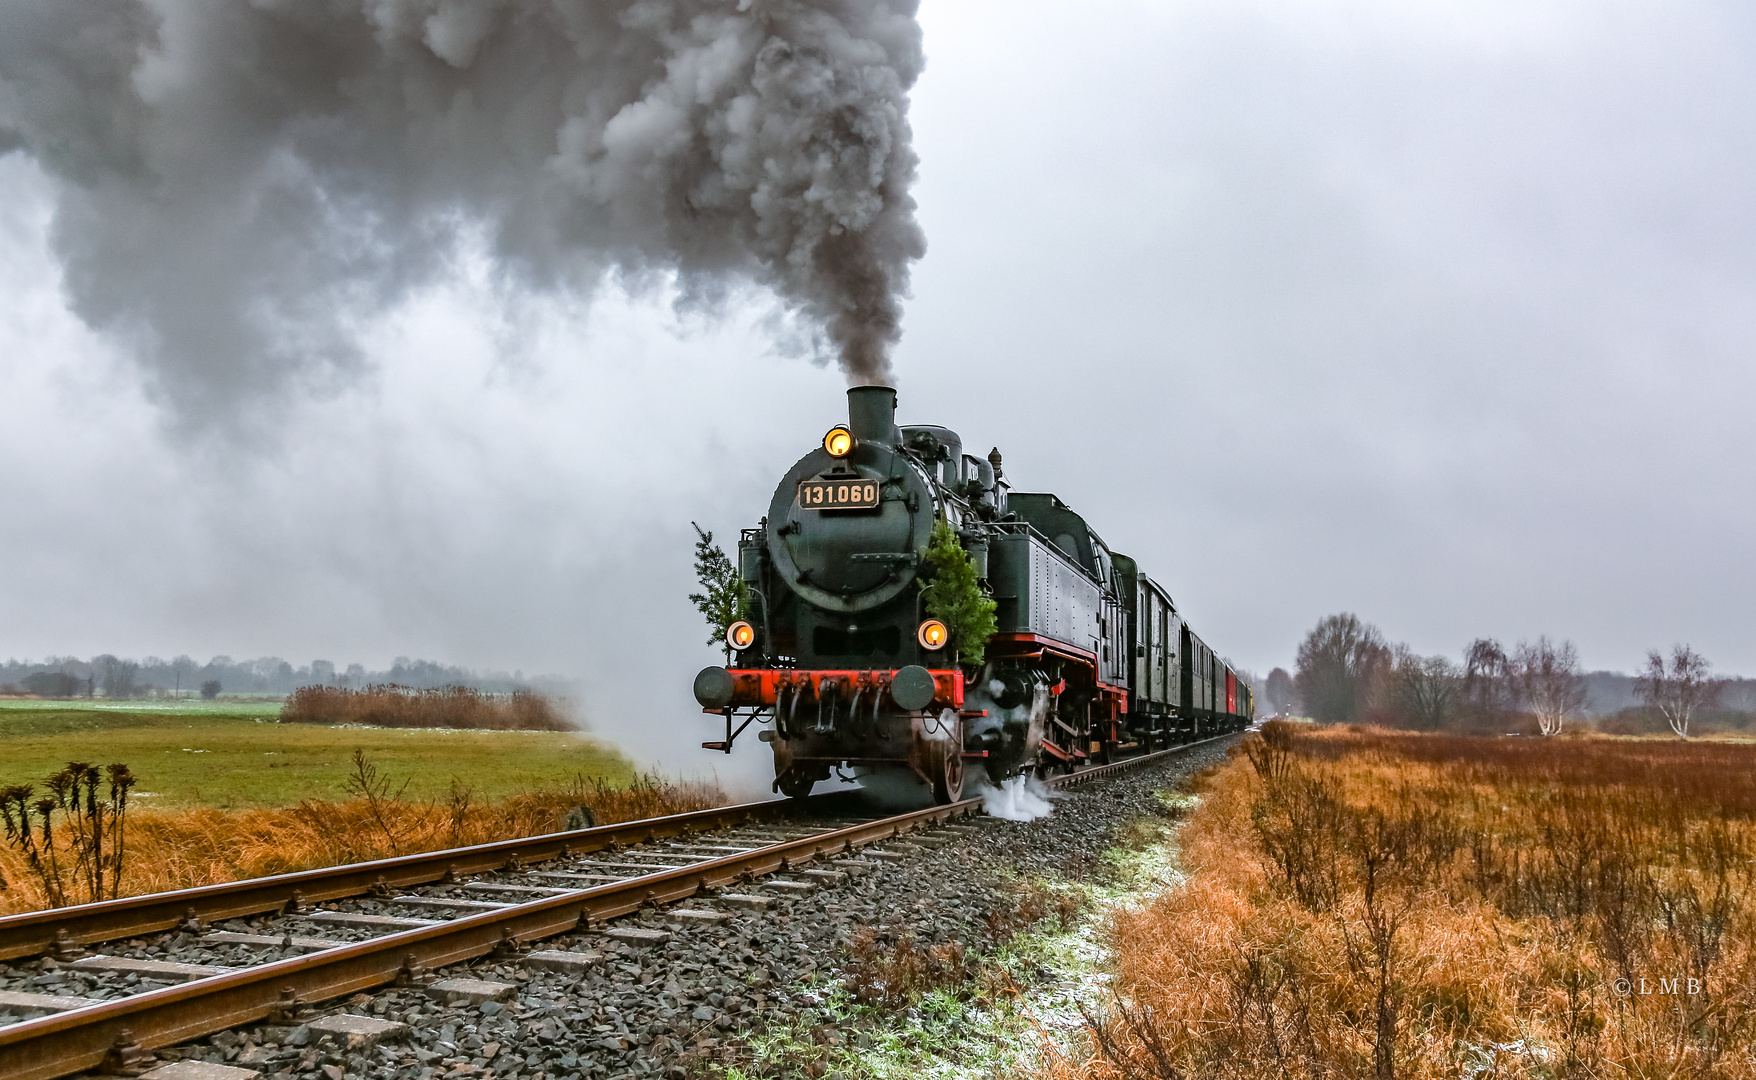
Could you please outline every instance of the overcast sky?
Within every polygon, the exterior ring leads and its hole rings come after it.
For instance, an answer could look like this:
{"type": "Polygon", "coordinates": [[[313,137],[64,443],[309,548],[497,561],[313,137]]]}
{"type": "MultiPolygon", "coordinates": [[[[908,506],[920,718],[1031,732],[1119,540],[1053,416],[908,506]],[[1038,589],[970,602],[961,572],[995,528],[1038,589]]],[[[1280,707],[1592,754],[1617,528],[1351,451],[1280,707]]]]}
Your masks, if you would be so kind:
{"type": "MultiPolygon", "coordinates": [[[[1687,640],[1725,672],[1756,673],[1751,556],[1756,510],[1751,401],[1756,401],[1756,14],[1728,2],[1058,2],[925,0],[926,72],[912,94],[926,241],[895,360],[903,420],[956,427],[969,447],[999,446],[1018,488],[1055,490],[1167,587],[1217,650],[1258,671],[1289,663],[1300,636],[1322,615],[1350,609],[1421,651],[1457,655],[1473,636],[1572,638],[1587,666],[1631,670],[1649,648],[1687,640]]],[[[678,319],[663,293],[604,292],[595,304],[509,296],[480,256],[359,330],[370,367],[281,401],[237,439],[168,422],[128,352],[71,315],[47,241],[55,194],[31,159],[14,152],[0,172],[0,654],[264,655],[382,665],[395,655],[581,676],[600,729],[652,731],[654,743],[699,741],[689,677],[715,655],[689,603],[691,519],[729,540],[759,516],[777,479],[844,411],[844,376],[776,349],[769,303],[753,292],[718,320],[678,319]]]]}

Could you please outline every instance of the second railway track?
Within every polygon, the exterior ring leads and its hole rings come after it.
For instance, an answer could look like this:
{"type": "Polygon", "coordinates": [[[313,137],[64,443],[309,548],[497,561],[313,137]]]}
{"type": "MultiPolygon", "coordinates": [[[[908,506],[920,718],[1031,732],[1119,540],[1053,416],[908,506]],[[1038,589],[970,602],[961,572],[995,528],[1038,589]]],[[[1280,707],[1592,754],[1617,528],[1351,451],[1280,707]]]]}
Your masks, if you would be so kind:
{"type": "MultiPolygon", "coordinates": [[[[461,981],[451,990],[433,980],[435,970],[498,952],[541,966],[585,965],[580,954],[529,952],[531,943],[583,929],[603,929],[608,920],[648,906],[707,896],[716,907],[763,906],[776,892],[809,890],[870,868],[860,854],[872,846],[977,813],[980,798],[866,821],[846,816],[847,802],[821,795],[814,804],[842,816],[829,820],[795,817],[783,803],[760,803],[96,904],[0,919],[0,960],[42,955],[55,956],[60,970],[45,982],[65,987],[64,971],[108,1000],[30,990],[0,991],[0,1007],[48,1013],[0,1028],[0,1075],[11,1080],[45,1080],[93,1069],[126,1073],[154,1063],[151,1050],[267,1018],[291,1019],[315,1004],[389,984],[426,985],[430,992],[467,998],[489,992],[461,981]],[[211,964],[117,955],[149,948],[100,950],[97,945],[179,930],[178,941],[212,953],[211,964]],[[249,919],[246,929],[216,930],[215,923],[249,919]],[[767,897],[743,890],[764,877],[767,897]]],[[[1080,784],[1219,740],[1206,740],[1056,778],[1052,785],[1080,784]]],[[[672,917],[721,918],[719,911],[671,911],[672,917]]],[[[609,931],[636,941],[650,930],[609,931]]]]}

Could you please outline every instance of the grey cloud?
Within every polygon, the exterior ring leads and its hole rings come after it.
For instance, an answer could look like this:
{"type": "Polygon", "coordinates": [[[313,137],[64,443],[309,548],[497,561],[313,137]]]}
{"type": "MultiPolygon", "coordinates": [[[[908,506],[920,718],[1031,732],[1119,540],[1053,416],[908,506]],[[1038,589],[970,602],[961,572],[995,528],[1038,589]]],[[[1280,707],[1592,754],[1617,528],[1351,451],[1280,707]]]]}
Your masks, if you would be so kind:
{"type": "Polygon", "coordinates": [[[609,271],[635,283],[679,278],[682,304],[713,309],[746,282],[765,287],[824,334],[853,381],[886,379],[911,263],[925,251],[909,190],[915,172],[906,97],[923,64],[914,0],[551,0],[520,5],[500,0],[107,0],[92,4],[21,0],[0,10],[0,145],[22,146],[56,182],[60,200],[52,239],[75,311],[91,325],[119,334],[148,364],[153,389],[186,419],[215,419],[289,389],[332,388],[366,364],[359,327],[418,288],[446,279],[467,242],[477,240],[509,286],[589,296],[609,271]]]}

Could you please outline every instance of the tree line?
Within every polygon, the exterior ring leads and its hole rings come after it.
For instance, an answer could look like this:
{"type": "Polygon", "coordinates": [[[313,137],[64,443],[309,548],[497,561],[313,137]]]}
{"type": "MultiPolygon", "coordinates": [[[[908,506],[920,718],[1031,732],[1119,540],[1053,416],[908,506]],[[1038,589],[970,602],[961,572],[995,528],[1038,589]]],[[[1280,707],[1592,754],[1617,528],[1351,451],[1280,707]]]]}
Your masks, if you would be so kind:
{"type": "Polygon", "coordinates": [[[137,660],[104,654],[85,659],[73,656],[53,656],[41,661],[0,661],[0,696],[32,696],[46,698],[102,697],[112,699],[216,697],[222,693],[284,695],[306,686],[364,687],[377,684],[393,684],[420,689],[463,686],[484,692],[502,694],[533,690],[565,696],[575,695],[577,687],[566,677],[551,675],[528,677],[522,672],[478,671],[431,661],[398,657],[387,670],[373,671],[358,663],[343,666],[321,659],[298,667],[276,656],[238,661],[222,654],[203,663],[184,655],[167,660],[153,655],[137,660]]]}
{"type": "MultiPolygon", "coordinates": [[[[1508,649],[1491,637],[1472,640],[1457,661],[1442,655],[1422,656],[1404,644],[1391,644],[1378,629],[1350,612],[1322,618],[1300,643],[1293,674],[1276,667],[1264,683],[1264,698],[1275,713],[1299,712],[1322,723],[1366,723],[1413,730],[1500,733],[1523,729],[1549,737],[1584,718],[1588,686],[1573,642],[1541,636],[1508,649]]],[[[1719,706],[1727,681],[1713,677],[1710,662],[1685,643],[1666,651],[1652,650],[1633,684],[1642,714],[1623,718],[1638,729],[1640,720],[1658,721],[1679,737],[1686,738],[1700,715],[1719,706]]]]}

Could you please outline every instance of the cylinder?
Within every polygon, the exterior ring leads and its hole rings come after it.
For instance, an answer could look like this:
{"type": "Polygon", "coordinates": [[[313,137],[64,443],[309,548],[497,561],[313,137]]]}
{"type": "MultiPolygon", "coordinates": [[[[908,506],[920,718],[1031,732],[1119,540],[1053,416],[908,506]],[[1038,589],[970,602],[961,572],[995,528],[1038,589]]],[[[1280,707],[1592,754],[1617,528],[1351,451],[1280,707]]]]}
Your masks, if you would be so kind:
{"type": "Polygon", "coordinates": [[[855,387],[848,389],[850,430],[859,442],[895,446],[900,442],[894,418],[896,406],[896,391],[889,387],[872,385],[855,387]]]}

